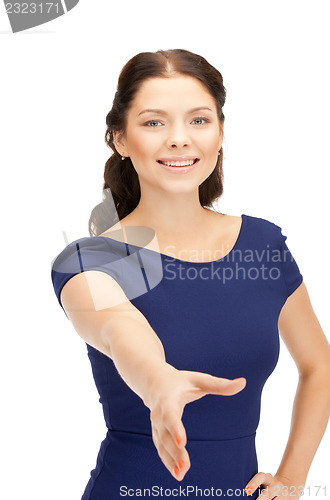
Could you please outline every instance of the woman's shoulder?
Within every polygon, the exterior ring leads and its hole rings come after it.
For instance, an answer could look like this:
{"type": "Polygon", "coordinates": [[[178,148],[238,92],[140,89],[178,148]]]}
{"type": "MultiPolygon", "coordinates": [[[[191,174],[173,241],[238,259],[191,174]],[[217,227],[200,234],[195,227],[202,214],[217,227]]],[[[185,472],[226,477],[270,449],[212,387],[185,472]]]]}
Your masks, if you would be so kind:
{"type": "Polygon", "coordinates": [[[282,227],[278,223],[278,221],[271,220],[260,216],[253,215],[243,214],[243,217],[245,217],[246,225],[249,229],[249,231],[253,238],[260,239],[276,246],[276,247],[282,244],[284,239],[287,237],[282,234],[282,227]]]}
{"type": "Polygon", "coordinates": [[[117,259],[123,254],[123,248],[117,241],[106,238],[94,236],[84,236],[70,242],[58,253],[53,261],[52,267],[52,271],[62,272],[75,272],[79,269],[93,265],[104,265],[117,259]]]}
{"type": "Polygon", "coordinates": [[[280,227],[277,223],[278,221],[275,222],[274,220],[266,219],[266,218],[254,215],[243,214],[243,215],[247,220],[249,224],[253,224],[257,226],[261,229],[261,228],[265,230],[270,230],[270,231],[280,227]]]}
{"type": "Polygon", "coordinates": [[[85,248],[92,249],[102,248],[105,244],[104,239],[93,236],[84,236],[79,238],[75,239],[68,243],[66,245],[59,253],[56,258],[68,256],[80,250],[85,248]]]}

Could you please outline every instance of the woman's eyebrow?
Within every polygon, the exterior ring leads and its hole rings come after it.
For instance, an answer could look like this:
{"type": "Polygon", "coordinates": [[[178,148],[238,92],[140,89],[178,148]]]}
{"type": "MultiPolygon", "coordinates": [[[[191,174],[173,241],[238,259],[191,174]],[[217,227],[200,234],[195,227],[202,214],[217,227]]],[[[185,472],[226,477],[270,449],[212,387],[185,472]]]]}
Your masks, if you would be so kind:
{"type": "MultiPolygon", "coordinates": [[[[142,111],[137,115],[139,116],[144,113],[150,112],[167,115],[168,114],[165,110],[157,109],[146,109],[142,111]]],[[[205,106],[201,107],[197,107],[190,110],[186,113],[189,114],[198,111],[203,110],[207,110],[212,112],[213,111],[209,108],[205,106]]]]}

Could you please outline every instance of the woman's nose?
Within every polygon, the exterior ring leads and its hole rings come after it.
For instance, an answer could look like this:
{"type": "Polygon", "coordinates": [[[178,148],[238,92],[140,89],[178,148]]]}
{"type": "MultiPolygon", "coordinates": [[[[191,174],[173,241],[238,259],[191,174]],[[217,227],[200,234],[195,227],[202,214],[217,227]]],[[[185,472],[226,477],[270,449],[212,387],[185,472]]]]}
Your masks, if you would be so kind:
{"type": "Polygon", "coordinates": [[[176,126],[175,128],[173,127],[170,131],[168,135],[167,142],[168,147],[173,148],[180,148],[186,146],[190,144],[190,138],[188,133],[185,127],[181,126],[176,126]]]}

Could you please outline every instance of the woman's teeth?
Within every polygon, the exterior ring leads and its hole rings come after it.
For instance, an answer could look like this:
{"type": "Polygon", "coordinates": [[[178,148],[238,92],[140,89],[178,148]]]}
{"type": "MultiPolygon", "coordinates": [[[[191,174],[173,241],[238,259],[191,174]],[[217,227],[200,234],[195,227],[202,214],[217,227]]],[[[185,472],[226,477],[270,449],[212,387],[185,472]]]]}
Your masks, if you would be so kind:
{"type": "Polygon", "coordinates": [[[177,162],[171,161],[173,162],[164,162],[160,161],[160,163],[161,163],[168,166],[174,166],[178,167],[183,166],[189,166],[194,164],[195,160],[191,160],[189,161],[185,161],[177,162]]]}

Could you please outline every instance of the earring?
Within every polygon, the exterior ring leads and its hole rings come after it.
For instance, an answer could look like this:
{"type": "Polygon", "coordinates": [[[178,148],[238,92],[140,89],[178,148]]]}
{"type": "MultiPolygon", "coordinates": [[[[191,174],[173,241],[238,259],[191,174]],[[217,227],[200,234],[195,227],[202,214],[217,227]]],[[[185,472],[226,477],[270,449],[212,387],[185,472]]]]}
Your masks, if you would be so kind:
{"type": "Polygon", "coordinates": [[[218,156],[220,156],[220,151],[218,151],[218,156]]]}
{"type": "Polygon", "coordinates": [[[121,160],[125,160],[125,157],[123,156],[122,155],[121,160]]]}

